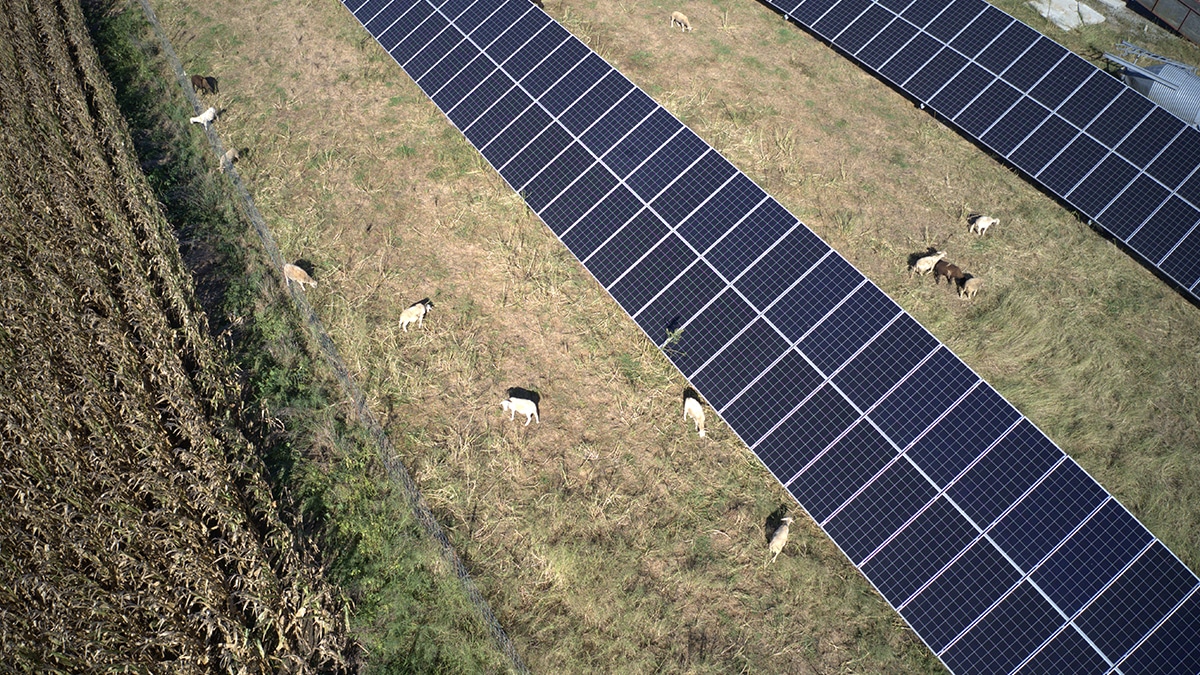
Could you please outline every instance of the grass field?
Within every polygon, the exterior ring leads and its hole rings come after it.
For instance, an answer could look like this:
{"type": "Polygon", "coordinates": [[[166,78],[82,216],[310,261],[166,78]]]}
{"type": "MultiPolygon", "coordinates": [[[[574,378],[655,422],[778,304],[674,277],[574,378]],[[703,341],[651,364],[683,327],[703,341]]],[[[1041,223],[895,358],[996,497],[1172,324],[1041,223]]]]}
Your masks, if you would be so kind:
{"type": "MultiPolygon", "coordinates": [[[[218,75],[222,89],[212,102],[225,110],[217,127],[226,145],[247,150],[239,167],[288,258],[310,260],[321,285],[307,293],[507,630],[535,671],[937,672],[941,666],[810,521],[797,522],[790,547],[772,567],[765,567],[765,521],[791,498],[719,422],[701,442],[679,417],[680,376],[348,13],[334,0],[160,1],[154,4],[189,72],[218,75]],[[543,423],[524,427],[502,415],[498,404],[509,385],[541,392],[543,423]],[[437,304],[422,330],[403,333],[396,322],[403,307],[427,295],[437,304]]],[[[1198,442],[1200,312],[1059,205],[846,60],[754,2],[683,2],[696,32],[684,34],[667,29],[668,4],[548,1],[548,11],[756,180],[916,317],[1088,469],[1194,569],[1200,564],[1198,442]],[[961,303],[946,287],[907,278],[907,256],[934,244],[948,249],[953,260],[988,283],[977,302],[961,303]],[[965,216],[976,210],[1003,220],[986,239],[968,237],[965,216]]],[[[389,649],[387,607],[354,625],[368,648],[389,649]]],[[[1064,40],[1079,51],[1109,46],[1124,28],[1116,22],[1064,40]]],[[[1170,38],[1158,37],[1147,46],[1177,58],[1188,51],[1170,38]]],[[[372,490],[369,476],[342,475],[337,490],[372,490]]],[[[1042,29],[1016,1],[999,4],[1042,29]]],[[[335,465],[335,447],[319,449],[335,465]]]]}

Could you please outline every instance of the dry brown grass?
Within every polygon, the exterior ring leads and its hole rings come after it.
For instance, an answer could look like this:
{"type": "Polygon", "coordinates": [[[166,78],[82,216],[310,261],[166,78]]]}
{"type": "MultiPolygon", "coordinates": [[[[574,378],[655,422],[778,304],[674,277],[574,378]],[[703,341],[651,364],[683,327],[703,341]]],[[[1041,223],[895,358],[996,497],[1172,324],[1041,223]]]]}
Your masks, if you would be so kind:
{"type": "MultiPolygon", "coordinates": [[[[700,442],[679,417],[679,394],[685,383],[628,319],[340,5],[330,0],[289,3],[165,0],[156,5],[190,71],[220,75],[225,145],[254,150],[239,166],[287,257],[313,260],[321,285],[309,294],[417,479],[527,661],[536,671],[636,671],[910,672],[941,667],[809,520],[797,521],[788,550],[764,572],[765,519],[789,498],[722,424],[710,419],[709,438],[700,442]],[[541,392],[542,425],[524,427],[501,414],[499,402],[514,384],[541,392]],[[398,312],[425,295],[438,303],[421,331],[402,333],[398,312]]],[[[1196,475],[1178,450],[1198,447],[1196,350],[1200,324],[1195,309],[1024,181],[845,60],[755,3],[550,3],[550,12],[755,179],[938,335],[1096,475],[1190,563],[1197,561],[1196,475]],[[976,303],[961,303],[949,290],[907,279],[906,257],[933,244],[951,249],[951,259],[989,283],[976,303]],[[965,215],[982,210],[1004,221],[986,239],[967,237],[965,215]],[[696,32],[668,31],[666,16],[676,7],[689,15],[696,32]]]]}

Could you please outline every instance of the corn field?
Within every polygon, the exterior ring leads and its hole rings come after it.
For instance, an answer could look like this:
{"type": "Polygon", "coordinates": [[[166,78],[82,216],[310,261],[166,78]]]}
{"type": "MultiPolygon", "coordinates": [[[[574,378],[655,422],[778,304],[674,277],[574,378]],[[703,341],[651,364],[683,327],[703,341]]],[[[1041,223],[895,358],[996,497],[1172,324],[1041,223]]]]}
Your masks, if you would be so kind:
{"type": "Polygon", "coordinates": [[[5,658],[0,670],[22,672],[343,672],[356,669],[361,656],[345,630],[347,603],[325,582],[313,545],[298,537],[280,515],[263,463],[244,432],[252,417],[241,408],[240,384],[224,353],[212,342],[173,236],[142,174],[108,80],[89,38],[78,0],[0,0],[0,493],[0,652],[5,658]]]}

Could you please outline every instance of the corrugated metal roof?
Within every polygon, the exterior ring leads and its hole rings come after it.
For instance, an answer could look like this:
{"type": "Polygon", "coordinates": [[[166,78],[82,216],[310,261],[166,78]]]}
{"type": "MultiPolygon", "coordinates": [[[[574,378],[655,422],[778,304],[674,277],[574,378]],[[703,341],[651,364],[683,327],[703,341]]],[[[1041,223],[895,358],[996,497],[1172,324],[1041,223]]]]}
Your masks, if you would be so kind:
{"type": "Polygon", "coordinates": [[[1200,3],[1196,0],[1135,0],[1141,5],[1193,42],[1200,43],[1200,3]]]}

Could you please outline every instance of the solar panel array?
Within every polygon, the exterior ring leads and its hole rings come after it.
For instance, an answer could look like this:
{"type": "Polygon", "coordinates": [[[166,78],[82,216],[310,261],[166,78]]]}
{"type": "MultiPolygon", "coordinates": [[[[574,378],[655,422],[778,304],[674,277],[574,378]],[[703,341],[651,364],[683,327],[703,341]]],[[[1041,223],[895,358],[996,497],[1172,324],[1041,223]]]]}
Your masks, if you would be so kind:
{"type": "Polygon", "coordinates": [[[1167,672],[1200,669],[1198,578],[1070,458],[889,298],[729,162],[528,0],[346,0],[349,9],[662,350],[944,663],[955,673],[1167,672]]]}
{"type": "Polygon", "coordinates": [[[768,4],[833,44],[868,69],[891,82],[1070,204],[1187,292],[1196,301],[1200,295],[1200,132],[1080,57],[982,0],[939,2],[911,0],[765,0],[768,4]]]}

